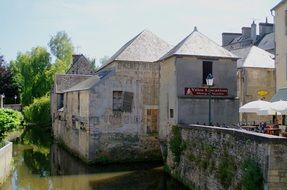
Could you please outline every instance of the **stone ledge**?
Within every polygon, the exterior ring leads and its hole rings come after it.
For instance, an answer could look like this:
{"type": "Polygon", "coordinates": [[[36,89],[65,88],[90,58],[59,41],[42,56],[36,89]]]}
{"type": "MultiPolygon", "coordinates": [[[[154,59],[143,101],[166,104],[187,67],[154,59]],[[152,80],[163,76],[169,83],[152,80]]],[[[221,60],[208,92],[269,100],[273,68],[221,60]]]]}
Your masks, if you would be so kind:
{"type": "Polygon", "coordinates": [[[248,139],[253,140],[264,143],[275,144],[282,144],[287,145],[287,138],[283,137],[265,134],[259,133],[243,130],[231,128],[226,128],[211,126],[207,126],[192,124],[179,124],[180,129],[181,128],[193,130],[202,130],[214,132],[218,132],[226,134],[229,134],[241,139],[247,138],[248,139]]]}

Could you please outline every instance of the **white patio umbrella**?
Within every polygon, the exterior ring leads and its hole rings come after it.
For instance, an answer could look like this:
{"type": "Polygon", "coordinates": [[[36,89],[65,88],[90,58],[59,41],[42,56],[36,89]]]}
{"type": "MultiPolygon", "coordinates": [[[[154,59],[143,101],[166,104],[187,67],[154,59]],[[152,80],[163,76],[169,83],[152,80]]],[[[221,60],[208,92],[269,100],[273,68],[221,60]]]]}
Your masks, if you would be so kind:
{"type": "Polygon", "coordinates": [[[281,112],[279,112],[275,110],[270,107],[271,108],[266,108],[260,109],[255,113],[258,115],[281,115],[281,112]]]}
{"type": "Polygon", "coordinates": [[[271,103],[266,101],[260,100],[255,100],[257,101],[252,101],[244,105],[239,108],[239,112],[244,113],[256,113],[261,109],[269,109],[271,103]]]}
{"type": "Polygon", "coordinates": [[[286,113],[287,111],[287,101],[285,101],[279,100],[281,101],[272,102],[270,105],[271,109],[272,109],[278,112],[286,113]]]}

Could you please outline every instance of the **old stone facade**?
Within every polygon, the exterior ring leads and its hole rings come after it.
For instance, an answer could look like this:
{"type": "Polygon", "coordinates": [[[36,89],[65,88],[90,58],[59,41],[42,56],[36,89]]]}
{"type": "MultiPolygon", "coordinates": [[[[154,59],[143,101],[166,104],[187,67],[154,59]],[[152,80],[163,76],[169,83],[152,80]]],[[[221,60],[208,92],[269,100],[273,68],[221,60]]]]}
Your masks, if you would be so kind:
{"type": "Polygon", "coordinates": [[[273,11],[275,27],[275,33],[276,53],[275,61],[276,65],[276,89],[277,91],[282,88],[286,88],[287,86],[287,42],[286,44],[287,38],[287,8],[287,2],[286,0],[282,0],[271,10],[273,11]]]}
{"type": "Polygon", "coordinates": [[[171,126],[176,125],[180,123],[191,124],[199,123],[209,125],[209,92],[206,83],[206,77],[210,72],[214,77],[214,84],[211,88],[212,93],[211,102],[211,119],[212,125],[230,125],[238,123],[238,103],[236,81],[236,63],[237,57],[228,51],[213,42],[195,29],[196,30],[178,44],[166,55],[160,60],[160,97],[159,105],[160,111],[159,120],[160,132],[159,130],[160,140],[164,143],[169,135],[171,126]]]}
{"type": "Polygon", "coordinates": [[[286,189],[287,183],[287,165],[286,161],[287,147],[287,138],[249,132],[240,130],[196,125],[182,125],[176,128],[179,132],[180,137],[176,133],[172,134],[169,140],[169,147],[166,156],[167,170],[176,178],[183,182],[192,189],[210,189],[214,190],[227,189],[243,189],[247,187],[253,187],[272,190],[282,189],[286,189]],[[180,154],[173,152],[171,147],[175,146],[172,138],[178,138],[181,148],[180,154]]]}
{"type": "Polygon", "coordinates": [[[66,74],[56,74],[55,77],[55,81],[52,92],[51,93],[51,110],[52,124],[54,135],[57,139],[58,135],[58,127],[60,124],[59,117],[61,117],[62,111],[64,104],[64,91],[81,82],[91,77],[94,72],[95,72],[91,65],[86,58],[82,55],[73,55],[73,63],[72,63],[70,68],[67,72],[66,74]]]}
{"type": "MultiPolygon", "coordinates": [[[[273,54],[267,52],[255,46],[253,46],[230,51],[240,58],[237,64],[237,85],[239,101],[241,106],[249,102],[254,101],[259,99],[263,99],[269,102],[275,93],[275,69],[274,58],[273,54]],[[267,94],[263,96],[258,95],[259,91],[265,91],[267,94]]],[[[257,123],[265,121],[272,121],[272,116],[260,116],[254,113],[240,113],[240,121],[246,123],[257,123]]]]}
{"type": "Polygon", "coordinates": [[[161,154],[158,139],[158,115],[159,111],[158,107],[159,89],[159,63],[154,62],[170,49],[170,46],[149,31],[144,31],[138,35],[126,44],[110,59],[108,63],[97,72],[96,75],[64,91],[64,105],[63,110],[58,118],[58,125],[55,132],[57,137],[65,146],[84,160],[88,162],[121,162],[138,161],[157,160],[161,159],[161,154]]]}

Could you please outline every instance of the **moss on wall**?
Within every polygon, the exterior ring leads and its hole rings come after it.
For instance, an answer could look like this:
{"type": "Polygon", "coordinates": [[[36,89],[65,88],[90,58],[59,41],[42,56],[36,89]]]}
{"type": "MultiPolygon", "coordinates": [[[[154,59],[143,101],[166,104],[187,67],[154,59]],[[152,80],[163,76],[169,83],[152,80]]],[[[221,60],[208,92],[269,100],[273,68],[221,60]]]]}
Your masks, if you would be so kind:
{"type": "Polygon", "coordinates": [[[180,158],[182,151],[186,149],[186,145],[185,141],[183,141],[180,133],[180,129],[176,126],[172,126],[172,134],[171,138],[169,142],[169,146],[171,151],[173,155],[173,161],[178,164],[180,162],[180,158]]]}
{"type": "Polygon", "coordinates": [[[242,169],[241,167],[243,173],[242,182],[242,188],[245,190],[263,190],[263,175],[258,163],[255,160],[251,159],[246,159],[242,165],[242,169]]]}

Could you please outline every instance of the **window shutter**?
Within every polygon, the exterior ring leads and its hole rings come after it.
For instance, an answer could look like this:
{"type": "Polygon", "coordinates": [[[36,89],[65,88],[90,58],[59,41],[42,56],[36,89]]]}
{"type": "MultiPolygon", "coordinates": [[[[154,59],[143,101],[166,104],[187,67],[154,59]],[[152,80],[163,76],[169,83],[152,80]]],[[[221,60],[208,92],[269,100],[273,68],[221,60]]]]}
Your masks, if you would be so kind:
{"type": "Polygon", "coordinates": [[[126,112],[131,112],[132,110],[133,94],[132,92],[124,92],[123,95],[123,111],[126,112]]]}

